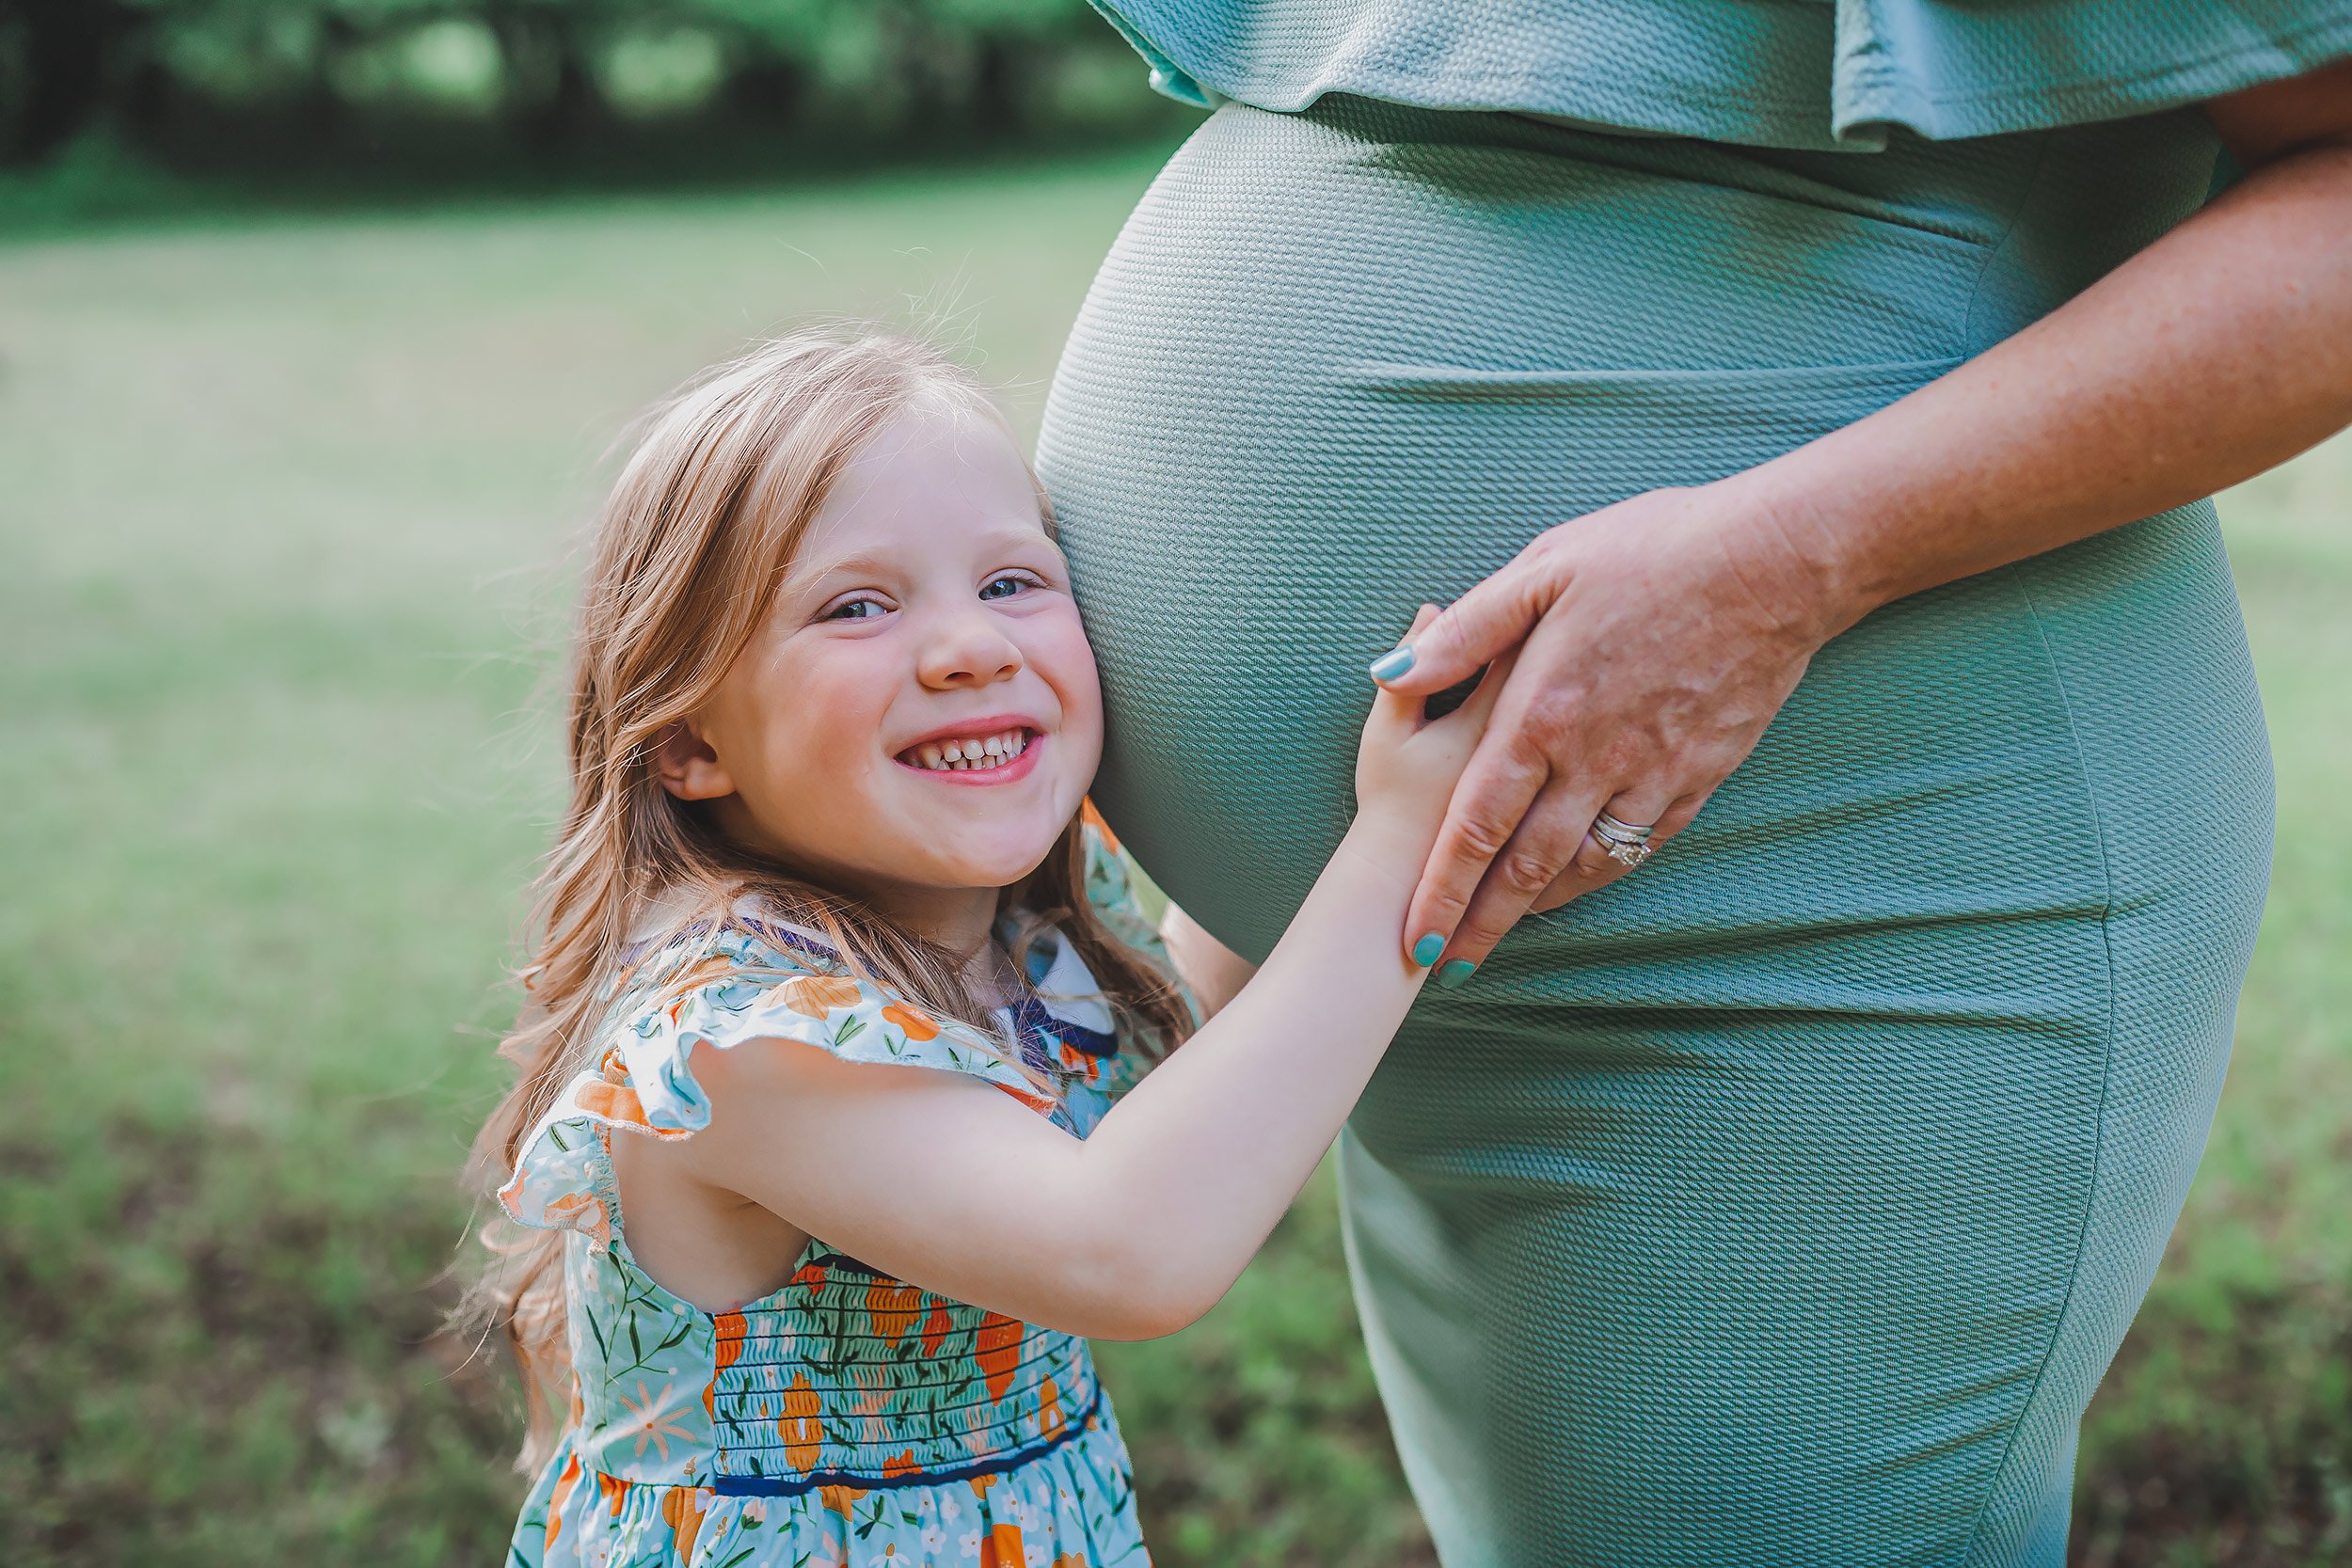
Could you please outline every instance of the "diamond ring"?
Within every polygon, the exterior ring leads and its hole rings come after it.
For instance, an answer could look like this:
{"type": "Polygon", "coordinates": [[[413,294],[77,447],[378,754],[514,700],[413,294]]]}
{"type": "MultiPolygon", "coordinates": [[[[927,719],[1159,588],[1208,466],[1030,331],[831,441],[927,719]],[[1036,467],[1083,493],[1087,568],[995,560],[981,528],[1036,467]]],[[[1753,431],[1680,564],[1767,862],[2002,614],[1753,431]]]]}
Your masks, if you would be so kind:
{"type": "Polygon", "coordinates": [[[1624,822],[1604,810],[1597,815],[1589,831],[1591,835],[1613,860],[1629,868],[1639,868],[1655,851],[1648,842],[1655,830],[1655,825],[1636,825],[1624,822]]]}

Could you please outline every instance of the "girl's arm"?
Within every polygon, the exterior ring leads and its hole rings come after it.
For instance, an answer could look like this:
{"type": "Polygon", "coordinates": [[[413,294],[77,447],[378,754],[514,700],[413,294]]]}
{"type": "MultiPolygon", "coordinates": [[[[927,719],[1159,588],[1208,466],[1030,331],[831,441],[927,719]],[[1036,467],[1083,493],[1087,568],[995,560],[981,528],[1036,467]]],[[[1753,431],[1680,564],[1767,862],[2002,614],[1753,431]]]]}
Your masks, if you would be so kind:
{"type": "Polygon", "coordinates": [[[781,1043],[699,1054],[695,1066],[714,1103],[702,1133],[644,1151],[719,1192],[737,1194],[880,1270],[937,1292],[1034,1323],[1101,1338],[1148,1338],[1183,1328],[1219,1300],[1307,1180],[1352,1108],[1428,972],[1401,956],[1394,938],[1459,769],[1472,751],[1503,673],[1500,669],[1463,709],[1433,722],[1418,719],[1419,701],[1380,694],[1359,758],[1359,816],[1266,963],[1217,1016],[1127,1094],[1082,1143],[990,1085],[945,1072],[845,1062],[814,1048],[781,1043]]]}
{"type": "Polygon", "coordinates": [[[1170,902],[1160,927],[1160,935],[1183,982],[1192,993],[1204,1019],[1214,1017],[1249,982],[1257,968],[1219,942],[1179,906],[1170,902]]]}

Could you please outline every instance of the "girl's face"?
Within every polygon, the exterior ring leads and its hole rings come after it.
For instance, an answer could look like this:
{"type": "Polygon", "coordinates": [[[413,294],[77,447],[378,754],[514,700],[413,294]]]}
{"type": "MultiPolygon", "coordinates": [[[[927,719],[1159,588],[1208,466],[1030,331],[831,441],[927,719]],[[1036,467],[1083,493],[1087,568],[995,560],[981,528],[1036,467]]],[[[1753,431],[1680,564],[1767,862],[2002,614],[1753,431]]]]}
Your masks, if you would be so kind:
{"type": "Polygon", "coordinates": [[[1066,562],[1044,530],[1030,476],[1007,433],[992,420],[950,408],[919,406],[896,416],[842,472],[790,564],[770,618],[725,676],[707,708],[661,753],[664,785],[680,798],[712,800],[728,833],[830,887],[914,915],[936,890],[1001,889],[1033,871],[1076,812],[1100,759],[1103,721],[1096,666],[1072,595],[1066,562]]]}

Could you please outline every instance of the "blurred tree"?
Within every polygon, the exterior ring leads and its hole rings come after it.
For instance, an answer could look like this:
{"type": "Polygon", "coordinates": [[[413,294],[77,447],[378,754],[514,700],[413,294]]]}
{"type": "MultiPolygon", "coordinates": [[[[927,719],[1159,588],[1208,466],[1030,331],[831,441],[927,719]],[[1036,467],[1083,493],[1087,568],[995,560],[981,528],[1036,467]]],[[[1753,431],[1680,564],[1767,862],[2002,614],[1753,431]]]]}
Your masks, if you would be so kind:
{"type": "Polygon", "coordinates": [[[117,0],[0,0],[0,44],[9,55],[6,83],[16,108],[8,115],[0,152],[9,162],[37,162],[66,143],[90,124],[104,100],[110,68],[142,18],[117,0]]]}
{"type": "Polygon", "coordinates": [[[739,123],[899,145],[1001,136],[1067,118],[1070,105],[1146,121],[1155,111],[1135,69],[1136,90],[1113,96],[1057,90],[1073,72],[1096,75],[1126,48],[1082,0],[0,0],[0,159],[37,162],[105,118],[132,146],[175,158],[190,127],[206,136],[241,123],[252,147],[286,146],[317,162],[384,144],[385,117],[486,119],[539,154],[569,153],[631,120],[705,113],[739,123]]]}

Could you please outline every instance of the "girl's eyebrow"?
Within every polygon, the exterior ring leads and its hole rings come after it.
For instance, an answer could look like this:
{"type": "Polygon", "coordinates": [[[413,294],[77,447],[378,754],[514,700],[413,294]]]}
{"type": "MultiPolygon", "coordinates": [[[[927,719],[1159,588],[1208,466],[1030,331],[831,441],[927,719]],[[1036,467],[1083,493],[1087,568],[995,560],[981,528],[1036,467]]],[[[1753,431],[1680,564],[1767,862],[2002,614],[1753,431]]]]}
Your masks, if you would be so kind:
{"type": "MultiPolygon", "coordinates": [[[[888,576],[904,569],[901,561],[891,556],[860,551],[817,562],[795,562],[787,567],[785,580],[788,583],[803,583],[837,574],[866,576],[888,576]]],[[[991,528],[974,541],[978,548],[1010,550],[1042,546],[1058,560],[1062,557],[1057,544],[1037,524],[1017,527],[991,528]]]]}

